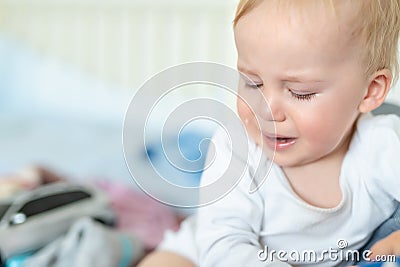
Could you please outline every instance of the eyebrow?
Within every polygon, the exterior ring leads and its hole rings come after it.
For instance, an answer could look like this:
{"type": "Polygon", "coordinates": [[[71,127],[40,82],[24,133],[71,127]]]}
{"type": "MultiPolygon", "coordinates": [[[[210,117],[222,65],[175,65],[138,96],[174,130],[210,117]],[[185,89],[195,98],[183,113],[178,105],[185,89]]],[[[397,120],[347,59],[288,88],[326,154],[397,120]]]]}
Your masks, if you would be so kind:
{"type": "MultiPolygon", "coordinates": [[[[284,82],[303,83],[324,83],[327,81],[316,79],[310,79],[298,76],[292,75],[286,75],[281,78],[282,81],[284,82]]],[[[245,74],[256,76],[259,76],[254,72],[249,70],[241,66],[237,66],[238,71],[245,74]]]]}
{"type": "Polygon", "coordinates": [[[281,78],[282,81],[285,82],[303,83],[323,83],[327,81],[316,79],[312,79],[304,78],[297,76],[288,75],[281,78]]]}
{"type": "Polygon", "coordinates": [[[242,73],[251,75],[258,76],[255,72],[248,70],[240,66],[237,66],[238,71],[242,73]]]}

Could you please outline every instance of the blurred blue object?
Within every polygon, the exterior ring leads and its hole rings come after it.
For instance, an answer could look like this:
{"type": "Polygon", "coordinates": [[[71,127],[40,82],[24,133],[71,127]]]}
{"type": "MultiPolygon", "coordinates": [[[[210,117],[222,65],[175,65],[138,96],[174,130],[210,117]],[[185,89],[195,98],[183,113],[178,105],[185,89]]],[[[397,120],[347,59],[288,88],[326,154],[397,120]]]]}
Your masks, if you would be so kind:
{"type": "Polygon", "coordinates": [[[13,257],[8,260],[7,261],[5,267],[23,267],[26,260],[34,254],[33,252],[29,252],[31,253],[27,253],[21,254],[17,256],[13,257]]]}
{"type": "Polygon", "coordinates": [[[213,132],[204,130],[189,129],[185,131],[183,131],[177,136],[170,136],[161,142],[154,142],[147,146],[146,147],[147,156],[150,160],[154,168],[163,178],[171,183],[181,186],[190,187],[195,187],[199,186],[200,179],[203,169],[207,153],[209,142],[212,136],[213,132]]]}

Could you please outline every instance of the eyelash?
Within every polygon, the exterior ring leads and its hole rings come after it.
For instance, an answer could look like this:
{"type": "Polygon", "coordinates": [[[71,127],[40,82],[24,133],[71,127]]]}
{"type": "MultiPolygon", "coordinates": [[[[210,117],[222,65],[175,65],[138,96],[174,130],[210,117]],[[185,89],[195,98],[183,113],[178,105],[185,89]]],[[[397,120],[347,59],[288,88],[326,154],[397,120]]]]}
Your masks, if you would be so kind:
{"type": "MultiPolygon", "coordinates": [[[[303,101],[305,100],[309,101],[317,95],[315,93],[301,94],[302,95],[294,93],[290,88],[289,90],[290,92],[292,97],[296,98],[297,100],[301,100],[303,101]]],[[[264,85],[262,84],[246,84],[246,86],[252,89],[259,89],[264,85]]]]}
{"type": "Polygon", "coordinates": [[[259,89],[264,85],[262,84],[246,84],[246,86],[252,89],[259,89]]]}
{"type": "Polygon", "coordinates": [[[302,95],[297,94],[290,90],[289,90],[292,96],[297,99],[300,100],[304,100],[302,101],[306,100],[309,101],[316,96],[315,93],[310,93],[302,95]]]}

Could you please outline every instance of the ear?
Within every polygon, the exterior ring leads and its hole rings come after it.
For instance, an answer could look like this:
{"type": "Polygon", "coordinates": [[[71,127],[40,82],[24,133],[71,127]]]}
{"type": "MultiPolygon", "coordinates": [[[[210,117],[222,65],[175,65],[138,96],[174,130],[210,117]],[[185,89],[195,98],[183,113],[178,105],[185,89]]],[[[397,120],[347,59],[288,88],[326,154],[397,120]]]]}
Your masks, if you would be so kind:
{"type": "Polygon", "coordinates": [[[369,82],[366,93],[365,93],[364,97],[359,106],[359,112],[364,113],[371,111],[379,107],[384,101],[389,91],[391,85],[392,79],[392,72],[388,69],[383,69],[376,72],[370,76],[369,82]]]}

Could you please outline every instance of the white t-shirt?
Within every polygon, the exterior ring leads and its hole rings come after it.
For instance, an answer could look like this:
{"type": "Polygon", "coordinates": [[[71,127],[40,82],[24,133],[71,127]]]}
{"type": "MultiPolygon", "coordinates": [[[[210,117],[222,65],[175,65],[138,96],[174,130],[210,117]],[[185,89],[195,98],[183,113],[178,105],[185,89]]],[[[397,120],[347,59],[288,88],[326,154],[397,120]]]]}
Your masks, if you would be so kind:
{"type": "Polygon", "coordinates": [[[197,262],[201,267],[240,266],[287,266],[291,265],[324,266],[348,266],[340,259],[346,259],[346,253],[360,248],[367,242],[375,228],[388,219],[395,209],[395,200],[400,201],[400,119],[394,115],[374,116],[367,114],[360,117],[357,123],[357,128],[343,162],[340,178],[342,197],[340,204],[333,208],[321,208],[310,205],[296,195],[279,166],[273,164],[268,176],[257,191],[251,194],[249,192],[252,176],[260,161],[267,171],[270,162],[263,156],[260,148],[250,141],[249,144],[248,157],[232,149],[230,141],[222,131],[216,133],[213,139],[216,155],[213,165],[206,169],[202,177],[202,185],[210,184],[218,179],[226,166],[227,160],[235,166],[243,166],[245,160],[248,164],[238,185],[223,198],[210,205],[199,208],[196,222],[195,243],[199,261],[197,262]],[[271,255],[259,253],[267,245],[269,254],[276,250],[273,261],[271,255]],[[267,261],[260,261],[259,256],[264,257],[268,255],[267,261]]]}

